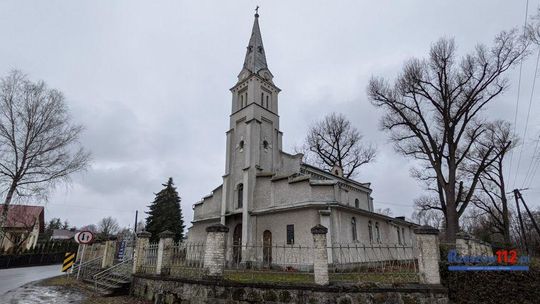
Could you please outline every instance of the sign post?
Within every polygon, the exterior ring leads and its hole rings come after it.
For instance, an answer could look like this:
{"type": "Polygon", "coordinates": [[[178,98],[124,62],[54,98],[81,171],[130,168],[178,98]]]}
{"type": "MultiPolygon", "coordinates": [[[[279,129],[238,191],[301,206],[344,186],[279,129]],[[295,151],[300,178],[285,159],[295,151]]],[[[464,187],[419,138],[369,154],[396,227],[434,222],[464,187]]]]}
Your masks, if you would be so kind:
{"type": "Polygon", "coordinates": [[[77,243],[83,246],[80,260],[79,261],[79,265],[77,275],[77,280],[79,279],[80,275],[81,267],[83,263],[84,259],[85,250],[88,244],[92,242],[94,240],[94,236],[92,232],[90,231],[82,231],[75,234],[74,238],[77,243]]]}

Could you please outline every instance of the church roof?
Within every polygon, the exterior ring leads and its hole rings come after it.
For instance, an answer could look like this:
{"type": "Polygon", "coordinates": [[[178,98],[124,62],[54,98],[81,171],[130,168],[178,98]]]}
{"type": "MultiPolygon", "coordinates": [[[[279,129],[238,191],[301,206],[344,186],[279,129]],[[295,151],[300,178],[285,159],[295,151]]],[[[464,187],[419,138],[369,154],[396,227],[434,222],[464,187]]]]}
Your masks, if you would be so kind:
{"type": "Polygon", "coordinates": [[[247,47],[246,54],[243,66],[243,71],[246,70],[254,74],[258,74],[261,70],[268,70],[268,67],[265,54],[261,33],[258,20],[259,18],[258,12],[255,16],[254,22],[250,39],[247,47]]]}
{"type": "Polygon", "coordinates": [[[338,176],[332,173],[325,170],[306,163],[302,162],[301,166],[309,171],[313,171],[317,173],[330,179],[337,180],[358,186],[365,189],[371,192],[371,187],[370,189],[371,184],[369,183],[362,183],[352,179],[344,177],[338,176]]]}

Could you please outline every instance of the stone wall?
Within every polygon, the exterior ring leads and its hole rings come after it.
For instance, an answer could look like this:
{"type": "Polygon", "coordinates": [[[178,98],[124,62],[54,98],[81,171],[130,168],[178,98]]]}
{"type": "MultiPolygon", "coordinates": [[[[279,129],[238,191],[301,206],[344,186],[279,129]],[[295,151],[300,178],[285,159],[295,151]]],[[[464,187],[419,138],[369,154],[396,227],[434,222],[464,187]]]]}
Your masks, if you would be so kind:
{"type": "Polygon", "coordinates": [[[493,250],[491,244],[473,238],[469,235],[464,233],[460,233],[457,237],[456,242],[456,249],[460,255],[481,256],[479,255],[488,256],[493,256],[493,250]]]}
{"type": "Polygon", "coordinates": [[[176,278],[161,278],[157,276],[143,275],[134,275],[131,293],[135,296],[160,303],[205,304],[234,304],[257,303],[280,304],[284,303],[307,304],[368,304],[385,303],[406,304],[420,303],[425,304],[442,304],[449,303],[446,289],[438,285],[418,285],[388,286],[372,284],[364,286],[327,286],[305,285],[275,284],[260,284],[252,283],[248,284],[224,281],[198,280],[192,280],[176,278]]]}

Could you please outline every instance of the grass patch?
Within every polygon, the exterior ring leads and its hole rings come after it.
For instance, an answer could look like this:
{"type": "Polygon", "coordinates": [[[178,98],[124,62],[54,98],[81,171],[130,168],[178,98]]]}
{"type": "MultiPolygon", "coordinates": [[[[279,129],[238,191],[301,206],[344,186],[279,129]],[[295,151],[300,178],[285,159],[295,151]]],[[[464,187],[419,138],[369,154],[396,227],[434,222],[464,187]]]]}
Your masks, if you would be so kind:
{"type": "Polygon", "coordinates": [[[66,275],[61,275],[59,276],[58,276],[46,279],[40,282],[40,285],[47,286],[52,286],[71,287],[76,287],[80,286],[81,283],[76,280],[72,277],[70,277],[66,275]]]}
{"type": "Polygon", "coordinates": [[[367,283],[365,282],[374,283],[415,283],[419,282],[418,275],[415,273],[374,273],[330,273],[329,278],[331,282],[348,282],[367,283]]]}
{"type": "Polygon", "coordinates": [[[314,279],[313,274],[306,273],[292,272],[282,272],[260,271],[251,271],[248,270],[244,271],[227,271],[224,273],[224,277],[226,280],[246,283],[282,283],[303,284],[314,283],[314,279]]]}
{"type": "MultiPolygon", "coordinates": [[[[244,271],[226,271],[224,277],[226,280],[245,283],[249,283],[253,282],[258,283],[275,283],[298,284],[307,284],[314,283],[314,277],[312,273],[289,272],[254,271],[253,271],[246,270],[244,271]]],[[[409,272],[403,273],[374,273],[330,273],[329,278],[331,282],[336,282],[343,283],[347,282],[352,283],[363,283],[367,282],[374,283],[418,283],[418,274],[409,272]]]]}

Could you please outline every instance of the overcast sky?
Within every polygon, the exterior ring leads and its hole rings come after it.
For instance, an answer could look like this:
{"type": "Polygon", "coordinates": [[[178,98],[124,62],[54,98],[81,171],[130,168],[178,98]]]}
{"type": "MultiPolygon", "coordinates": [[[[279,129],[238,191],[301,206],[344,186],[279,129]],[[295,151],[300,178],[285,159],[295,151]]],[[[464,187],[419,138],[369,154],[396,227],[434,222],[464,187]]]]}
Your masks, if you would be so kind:
{"type": "MultiPolygon", "coordinates": [[[[231,98],[229,90],[235,83],[242,64],[252,25],[255,5],[260,5],[260,24],[268,62],[276,83],[282,90],[279,101],[284,150],[289,152],[304,139],[309,124],[333,111],[344,113],[368,140],[377,144],[380,153],[374,163],[361,168],[358,180],[372,183],[375,208],[392,208],[394,216],[411,214],[414,199],[423,191],[409,175],[412,163],[394,152],[386,136],[378,127],[379,112],[369,102],[366,95],[366,86],[372,74],[394,78],[407,58],[425,56],[431,44],[441,37],[455,37],[460,54],[470,52],[478,42],[489,44],[500,30],[523,26],[526,1],[464,1],[176,1],[4,1],[0,1],[0,75],[5,75],[12,69],[20,69],[35,80],[45,80],[50,86],[64,92],[74,119],[87,127],[81,143],[93,153],[93,165],[87,172],[75,176],[70,186],[57,188],[46,204],[46,218],[59,217],[77,226],[95,223],[109,215],[116,217],[123,226],[132,226],[135,210],[143,211],[169,176],[173,177],[182,198],[184,217],[189,222],[192,218],[192,204],[221,184],[225,159],[225,132],[228,127],[231,98]]],[[[516,183],[512,171],[509,184],[521,187],[527,170],[530,166],[535,140],[540,135],[540,94],[533,92],[532,108],[516,183]]],[[[518,68],[511,72],[511,88],[491,105],[484,115],[513,121],[517,98],[518,68]]],[[[517,131],[522,137],[531,92],[535,63],[535,54],[523,64],[517,131]]],[[[532,205],[540,206],[540,171],[523,197],[532,205]]],[[[537,9],[538,1],[530,0],[529,13],[537,9]]],[[[520,151],[519,147],[514,154],[514,170],[520,151]]]]}

